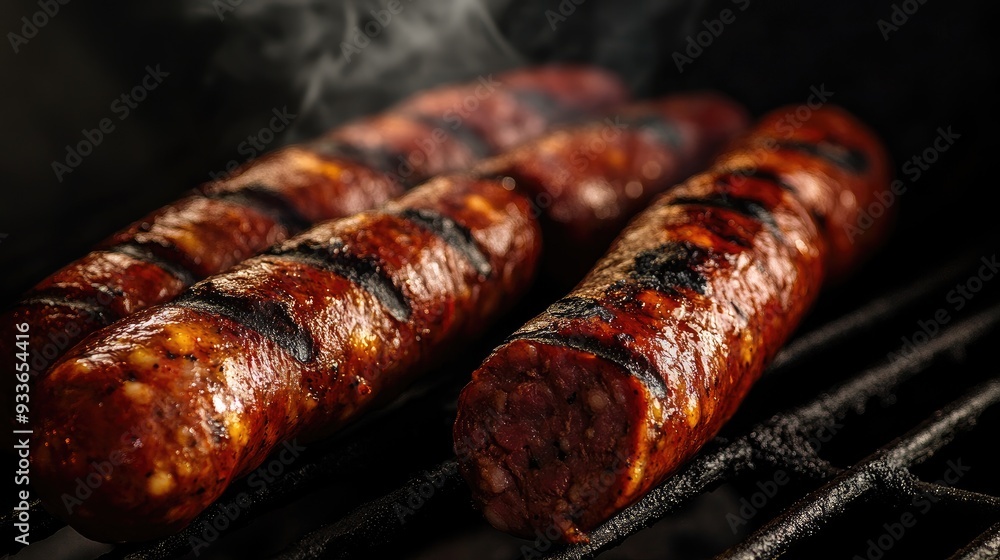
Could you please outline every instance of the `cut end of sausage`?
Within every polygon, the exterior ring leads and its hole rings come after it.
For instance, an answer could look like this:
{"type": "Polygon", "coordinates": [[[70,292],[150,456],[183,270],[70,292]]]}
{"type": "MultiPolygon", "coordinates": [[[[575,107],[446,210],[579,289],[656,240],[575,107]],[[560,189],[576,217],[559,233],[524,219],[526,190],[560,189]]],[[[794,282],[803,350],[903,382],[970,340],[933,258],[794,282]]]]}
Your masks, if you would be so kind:
{"type": "Polygon", "coordinates": [[[623,503],[628,503],[635,480],[641,475],[639,462],[634,459],[636,419],[644,418],[640,386],[617,365],[587,352],[530,340],[516,340],[500,348],[482,366],[461,395],[454,435],[460,465],[486,518],[495,528],[525,537],[573,543],[587,542],[586,531],[595,527],[623,503]]]}

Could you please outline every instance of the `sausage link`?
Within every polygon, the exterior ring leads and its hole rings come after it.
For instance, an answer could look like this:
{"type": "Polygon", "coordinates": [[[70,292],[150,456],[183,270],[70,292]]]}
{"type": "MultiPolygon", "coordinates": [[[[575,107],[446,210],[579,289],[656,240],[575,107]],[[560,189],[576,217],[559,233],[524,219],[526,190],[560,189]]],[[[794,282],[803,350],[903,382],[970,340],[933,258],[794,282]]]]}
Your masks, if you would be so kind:
{"type": "Polygon", "coordinates": [[[454,436],[461,469],[488,521],[499,529],[526,536],[556,532],[567,542],[585,542],[587,532],[664,480],[719,431],[813,302],[825,277],[850,268],[881,236],[882,230],[868,232],[853,245],[842,236],[846,225],[856,223],[859,210],[889,183],[888,159],[876,138],[860,123],[840,109],[822,108],[797,130],[781,122],[782,110],[770,115],[706,172],[667,192],[631,223],[586,278],[572,292],[516,332],[487,358],[460,396],[454,436]]]}
{"type": "Polygon", "coordinates": [[[143,310],[85,340],[36,384],[35,395],[43,414],[33,456],[42,497],[89,537],[110,541],[152,538],[180,529],[221,494],[230,481],[257,467],[281,442],[294,438],[310,439],[338,428],[432,365],[460,339],[474,335],[528,286],[540,249],[540,232],[526,199],[493,181],[458,176],[434,181],[380,210],[320,225],[225,273],[198,283],[173,302],[143,310]],[[90,476],[94,463],[114,457],[117,465],[88,499],[74,502],[75,479],[90,476]]]}
{"type": "MultiPolygon", "coordinates": [[[[529,284],[541,249],[537,207],[527,199],[543,191],[557,195],[563,184],[541,178],[531,184],[478,171],[435,178],[382,210],[319,225],[224,273],[200,282],[172,302],[139,312],[86,339],[35,388],[43,420],[33,455],[44,500],[88,536],[104,540],[135,540],[177,531],[221,494],[230,481],[256,468],[279,443],[297,437],[304,439],[327,435],[393,394],[462,340],[476,335],[529,284]],[[92,467],[90,458],[110,457],[118,452],[120,467],[83,503],[64,500],[92,467]]],[[[735,133],[746,119],[733,102],[710,96],[688,99],[696,118],[685,120],[673,113],[678,103],[644,104],[625,111],[636,123],[622,149],[638,146],[665,164],[663,176],[685,166],[670,153],[702,158],[719,143],[718,135],[735,133]],[[680,131],[680,146],[655,133],[669,124],[680,131]],[[705,134],[688,128],[718,126],[723,132],[705,134]]],[[[627,165],[595,165],[573,172],[582,180],[604,180],[617,185],[635,181],[660,189],[666,180],[644,178],[636,165],[626,158],[627,165]]],[[[587,231],[586,236],[603,237],[616,222],[608,219],[587,231]]],[[[576,205],[586,217],[608,199],[591,199],[576,205]]],[[[586,138],[600,138],[601,128],[585,124],[573,129],[586,138]]],[[[559,164],[567,159],[553,152],[541,157],[559,164]]],[[[551,224],[555,206],[547,206],[541,216],[551,224]]],[[[521,151],[515,160],[527,164],[531,151],[521,151]]],[[[612,204],[632,209],[634,202],[610,200],[612,204]]],[[[629,196],[622,188],[615,196],[629,196]]]]}
{"type": "Polygon", "coordinates": [[[470,166],[476,159],[536,136],[553,124],[609,108],[628,97],[618,78],[598,69],[570,67],[549,67],[514,71],[488,80],[438,88],[415,96],[384,113],[348,124],[309,144],[284,148],[245,165],[231,176],[200,187],[192,194],[156,211],[110,237],[95,250],[43,280],[0,318],[0,355],[13,356],[11,325],[29,322],[33,378],[45,371],[60,355],[96,329],[153,304],[170,300],[197,280],[218,273],[315,223],[371,209],[400,194],[406,186],[444,172],[470,166]]]}
{"type": "Polygon", "coordinates": [[[483,175],[503,177],[532,200],[541,215],[545,245],[542,273],[546,280],[556,285],[571,285],[584,275],[631,217],[648,205],[651,199],[705,166],[724,143],[746,128],[748,118],[743,108],[729,99],[714,93],[699,92],[671,96],[652,102],[637,103],[623,108],[603,121],[557,131],[478,165],[475,171],[483,175]]]}

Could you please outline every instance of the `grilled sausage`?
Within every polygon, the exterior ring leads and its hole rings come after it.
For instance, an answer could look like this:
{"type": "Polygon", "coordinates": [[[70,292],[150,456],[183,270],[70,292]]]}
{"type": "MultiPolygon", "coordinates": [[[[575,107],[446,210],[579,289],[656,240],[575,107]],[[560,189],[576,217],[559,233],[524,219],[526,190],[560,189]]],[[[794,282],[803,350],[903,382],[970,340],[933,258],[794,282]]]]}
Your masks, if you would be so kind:
{"type": "Polygon", "coordinates": [[[532,199],[542,218],[545,253],[542,263],[543,276],[553,285],[563,284],[567,288],[582,277],[631,217],[647,206],[652,198],[706,165],[724,143],[746,128],[748,119],[744,109],[728,99],[713,93],[697,92],[670,96],[653,102],[638,103],[623,108],[603,121],[558,131],[477,165],[476,172],[500,177],[532,199]]]}
{"type": "MultiPolygon", "coordinates": [[[[520,180],[478,171],[436,178],[382,210],[322,224],[223,274],[204,280],[170,303],[147,309],[92,335],[68,355],[35,389],[43,417],[33,454],[39,487],[48,505],[89,537],[111,541],[150,538],[178,530],[221,494],[230,481],[257,467],[282,440],[314,438],[329,433],[395,393],[462,339],[476,335],[529,284],[540,252],[540,228],[529,196],[562,188],[564,183],[520,180]],[[75,495],[76,481],[114,455],[114,472],[99,472],[102,482],[85,501],[75,495]]],[[[724,135],[736,133],[745,121],[741,110],[729,101],[709,95],[638,106],[625,111],[633,126],[620,134],[634,137],[594,157],[598,164],[573,171],[576,178],[622,186],[636,181],[648,189],[661,188],[685,166],[671,152],[704,159],[724,135]],[[640,164],[614,150],[633,148],[663,164],[660,175],[642,173],[640,164]],[[660,134],[665,126],[677,135],[660,134]]],[[[545,161],[564,162],[548,138],[536,142],[545,161]]],[[[590,216],[608,197],[588,199],[574,206],[590,216]]],[[[532,151],[519,151],[517,157],[482,169],[501,169],[515,160],[525,167],[532,151]]],[[[602,126],[583,125],[574,129],[584,138],[601,138],[602,126]]],[[[616,207],[633,209],[635,202],[611,200],[616,207]]],[[[586,236],[606,236],[600,227],[591,227],[586,236]]],[[[618,187],[616,197],[642,197],[618,187]]],[[[542,209],[548,222],[556,205],[542,209]]],[[[604,227],[615,227],[615,220],[603,220],[604,227]]]]}
{"type": "Polygon", "coordinates": [[[433,364],[446,348],[477,331],[527,287],[540,250],[540,233],[527,200],[495,182],[457,176],[432,182],[380,210],[322,224],[225,273],[200,282],[174,301],[139,312],[89,337],[37,383],[34,394],[43,413],[33,454],[40,495],[58,513],[69,516],[75,528],[91,538],[110,541],[147,539],[177,531],[219,496],[230,481],[257,467],[278,444],[293,437],[308,438],[333,430],[388,395],[390,389],[433,364]],[[86,479],[102,461],[114,465],[91,496],[82,500],[75,493],[75,479],[86,479]]]}
{"type": "Polygon", "coordinates": [[[436,174],[470,166],[474,161],[536,136],[552,124],[603,111],[623,101],[628,94],[616,78],[600,70],[569,67],[546,67],[517,71],[456,86],[441,87],[415,96],[382,114],[347,124],[308,144],[282,149],[249,163],[230,177],[206,184],[190,195],[154,212],[117,233],[88,254],[51,275],[31,290],[0,319],[0,355],[12,357],[14,333],[3,330],[26,321],[30,326],[31,371],[34,378],[90,332],[148,306],[170,300],[195,281],[223,271],[316,222],[353,214],[376,206],[401,193],[404,187],[436,174]]]}
{"type": "Polygon", "coordinates": [[[633,502],[672,473],[714,435],[728,419],[816,297],[825,277],[846,271],[883,236],[883,224],[851,242],[844,231],[889,183],[887,156],[874,136],[851,116],[836,108],[821,108],[797,129],[788,125],[781,110],[768,117],[710,169],[662,195],[626,228],[607,254],[573,291],[520,329],[486,359],[460,396],[454,438],[461,469],[488,521],[498,529],[525,536],[558,534],[566,542],[586,542],[586,532],[633,502]]]}

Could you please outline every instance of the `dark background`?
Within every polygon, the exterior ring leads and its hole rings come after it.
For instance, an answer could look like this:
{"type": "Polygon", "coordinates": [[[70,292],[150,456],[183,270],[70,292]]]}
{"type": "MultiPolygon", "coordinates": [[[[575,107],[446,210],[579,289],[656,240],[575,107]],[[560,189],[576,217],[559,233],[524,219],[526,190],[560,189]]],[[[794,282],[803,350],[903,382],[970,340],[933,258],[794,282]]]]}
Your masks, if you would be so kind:
{"type": "MultiPolygon", "coordinates": [[[[377,1],[244,0],[219,18],[210,0],[172,2],[165,6],[71,0],[15,54],[7,39],[0,47],[0,123],[0,186],[0,306],[105,236],[220,171],[231,160],[244,161],[237,146],[267,124],[273,109],[285,107],[298,117],[268,148],[305,139],[349,118],[378,109],[417,89],[532,63],[574,61],[599,64],[621,73],[638,97],[709,86],[743,101],[757,115],[782,105],[803,103],[814,86],[835,92],[831,99],[868,121],[885,140],[900,173],[904,162],[931,146],[941,126],[962,135],[916,182],[904,175],[908,192],[897,200],[900,220],[884,250],[851,280],[825,294],[802,330],[806,331],[893,288],[928,275],[956,255],[991,255],[997,248],[995,157],[997,33],[982,1],[850,0],[831,2],[718,0],[513,2],[508,0],[400,0],[404,8],[362,51],[345,60],[340,46],[381,7],[377,1]],[[116,129],[60,183],[50,164],[107,116],[116,129]],[[139,83],[150,64],[171,74],[123,121],[109,109],[113,100],[139,83]],[[680,73],[672,56],[728,8],[736,18],[680,73]],[[876,22],[891,19],[895,6],[919,9],[885,39],[876,22]],[[565,14],[552,27],[546,9],[565,14]]],[[[408,475],[448,457],[451,410],[420,402],[384,420],[386,434],[401,432],[393,417],[427,430],[407,444],[379,437],[373,462],[319,492],[294,515],[283,509],[264,517],[212,551],[210,557],[243,558],[290,543],[303,529],[341,514],[364,498],[383,494],[408,475]]],[[[754,490],[753,478],[724,486],[659,525],[658,531],[642,533],[606,558],[703,557],[735,542],[723,516],[754,490]]],[[[912,335],[916,321],[932,315],[916,310],[870,338],[776,383],[761,382],[727,430],[739,433],[755,420],[809,397],[899,345],[899,335],[912,335]]],[[[922,405],[873,411],[844,438],[847,465],[903,431],[995,369],[992,362],[978,373],[944,367],[903,401],[922,405]]],[[[477,536],[463,541],[443,541],[446,551],[472,545],[511,558],[521,543],[488,528],[461,499],[425,528],[477,536]]],[[[458,385],[495,343],[554,295],[537,294],[447,372],[458,385]]],[[[872,527],[829,533],[819,550],[863,551],[865,538],[879,534],[882,517],[870,515],[859,521],[872,527]]],[[[40,11],[36,1],[0,2],[0,31],[21,33],[20,18],[40,11]]],[[[996,493],[995,461],[985,457],[993,446],[965,447],[985,491],[996,493]]],[[[423,558],[486,557],[417,547],[405,539],[399,549],[423,558]]],[[[928,539],[910,539],[895,551],[903,557],[926,557],[928,539]]],[[[927,525],[926,536],[936,542],[953,528],[927,525]]],[[[925,303],[931,311],[944,304],[947,286],[925,303]]],[[[753,522],[758,525],[788,503],[781,502],[753,522]]],[[[971,363],[987,354],[995,362],[993,347],[972,354],[971,363]]],[[[975,305],[997,300],[994,287],[975,305]]],[[[451,402],[455,387],[447,387],[439,401],[451,402]]],[[[39,559],[52,549],[34,548],[39,559]]]]}
{"type": "Polygon", "coordinates": [[[0,234],[0,301],[6,302],[113,231],[221,171],[229,160],[245,161],[237,146],[268,123],[272,109],[286,107],[298,117],[268,148],[303,139],[354,116],[379,109],[415,89],[525,64],[565,60],[597,63],[619,72],[640,97],[682,89],[709,87],[727,92],[759,114],[784,103],[802,103],[815,85],[834,91],[832,99],[870,122],[887,142],[898,164],[930,145],[939,126],[950,126],[963,137],[901,200],[904,218],[942,228],[941,242],[965,243],[993,218],[992,150],[986,143],[996,122],[995,33],[982,1],[915,1],[780,2],[717,0],[512,2],[507,0],[401,0],[403,9],[349,62],[342,55],[342,43],[368,22],[380,2],[227,0],[197,1],[163,4],[69,1],[14,54],[8,33],[22,33],[22,20],[41,10],[37,1],[14,0],[0,4],[0,27],[7,40],[0,46],[2,138],[0,148],[0,234]],[[116,127],[74,171],[58,182],[51,164],[107,116],[116,127]],[[736,18],[680,73],[671,55],[728,7],[736,18]],[[112,102],[140,82],[150,64],[170,74],[124,121],[109,109],[112,102]],[[885,41],[876,21],[891,19],[894,5],[918,10],[885,41]],[[947,226],[969,229],[945,232],[938,213],[962,215],[947,226]]]}

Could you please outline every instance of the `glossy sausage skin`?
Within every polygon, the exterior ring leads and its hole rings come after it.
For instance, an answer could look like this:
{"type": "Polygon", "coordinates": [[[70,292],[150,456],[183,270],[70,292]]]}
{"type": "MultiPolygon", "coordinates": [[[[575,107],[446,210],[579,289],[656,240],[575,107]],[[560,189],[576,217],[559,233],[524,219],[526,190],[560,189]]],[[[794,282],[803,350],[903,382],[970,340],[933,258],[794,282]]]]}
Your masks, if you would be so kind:
{"type": "Polygon", "coordinates": [[[268,454],[285,440],[314,438],[338,428],[440,360],[449,348],[483,328],[528,286],[540,251],[540,231],[526,199],[494,182],[459,175],[432,181],[381,210],[322,224],[193,287],[175,301],[143,310],[87,338],[37,383],[34,394],[42,415],[34,443],[33,468],[43,500],[86,536],[107,541],[147,539],[177,531],[217,498],[232,480],[259,466],[268,454]],[[117,464],[88,499],[74,502],[76,480],[114,456],[117,464]]]}
{"type": "MultiPolygon", "coordinates": [[[[566,183],[516,179],[482,170],[506,168],[513,160],[526,167],[531,153],[558,167],[562,162],[548,136],[532,144],[540,148],[467,173],[435,178],[382,211],[322,224],[225,273],[200,282],[171,303],[145,310],[92,335],[66,357],[35,389],[44,419],[34,453],[34,468],[47,504],[87,535],[102,540],[133,540],[169,534],[181,528],[219,495],[230,481],[253,469],[283,440],[320,437],[351,421],[375,403],[388,398],[454,348],[459,340],[473,336],[529,284],[541,249],[538,216],[553,227],[555,205],[533,206],[530,199],[545,191],[558,198],[566,183]],[[116,453],[129,460],[107,476],[91,498],[78,505],[72,498],[77,478],[90,474],[93,462],[116,453]]],[[[573,175],[583,181],[605,180],[616,186],[638,181],[648,189],[661,188],[683,167],[682,158],[705,158],[725,137],[739,131],[746,119],[733,102],[705,94],[626,108],[634,137],[620,148],[641,147],[641,154],[656,155],[664,177],[645,178],[630,157],[609,150],[573,175]],[[677,137],[660,134],[663,127],[678,131],[677,137]]],[[[609,218],[583,230],[586,238],[603,238],[618,222],[609,218]]],[[[583,216],[593,215],[606,198],[590,198],[575,205],[583,216]]],[[[584,124],[571,129],[583,138],[600,137],[601,128],[584,124]]],[[[634,200],[610,200],[617,208],[634,209],[634,200]]],[[[564,131],[552,135],[567,143],[564,131]]],[[[615,197],[630,198],[620,187],[615,197]]]]}
{"type": "Polygon", "coordinates": [[[709,169],[663,195],[631,223],[586,278],[571,293],[517,331],[482,364],[461,394],[454,434],[461,469],[488,521],[499,529],[525,536],[558,533],[566,542],[583,542],[590,530],[664,480],[719,431],[812,303],[826,276],[850,269],[884,234],[875,228],[851,244],[844,238],[846,228],[889,182],[888,158],[871,132],[841,109],[819,109],[797,130],[780,121],[787,111],[775,111],[709,169]]]}
{"type": "Polygon", "coordinates": [[[470,166],[475,161],[538,135],[548,127],[606,110],[624,101],[628,94],[617,78],[599,69],[565,66],[520,70],[459,85],[442,87],[418,94],[381,114],[347,124],[308,144],[285,148],[251,162],[227,178],[208,183],[186,197],[156,211],[111,236],[91,253],[55,272],[31,290],[0,318],[0,355],[13,358],[13,324],[29,323],[32,378],[44,372],[57,358],[92,331],[146,307],[170,300],[197,280],[221,272],[317,222],[368,210],[402,193],[404,188],[437,174],[470,166]]]}
{"type": "Polygon", "coordinates": [[[652,198],[705,166],[724,144],[746,128],[748,120],[745,110],[727,97],[708,92],[692,92],[625,106],[601,121],[559,130],[477,165],[476,173],[500,177],[530,198],[543,220],[544,256],[541,269],[545,280],[556,286],[567,288],[579,280],[605,250],[631,217],[647,206],[652,198]]]}

